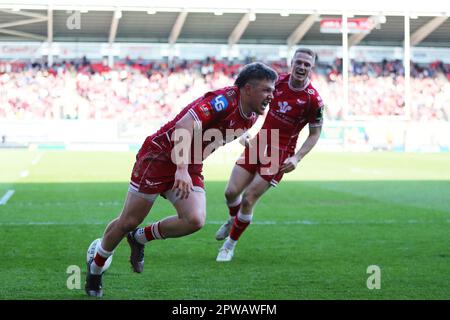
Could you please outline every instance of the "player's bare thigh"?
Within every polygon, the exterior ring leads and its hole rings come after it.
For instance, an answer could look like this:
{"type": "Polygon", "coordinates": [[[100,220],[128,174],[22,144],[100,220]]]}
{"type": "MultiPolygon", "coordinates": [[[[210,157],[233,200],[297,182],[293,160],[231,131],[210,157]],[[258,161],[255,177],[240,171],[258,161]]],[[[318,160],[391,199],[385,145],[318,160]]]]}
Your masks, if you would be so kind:
{"type": "Polygon", "coordinates": [[[232,171],[231,175],[226,188],[225,195],[228,200],[233,200],[227,198],[234,198],[239,196],[250,184],[254,178],[255,174],[248,171],[240,166],[235,164],[232,171]]]}
{"type": "Polygon", "coordinates": [[[119,220],[123,223],[133,225],[139,225],[145,218],[148,214],[158,194],[154,195],[139,193],[137,191],[129,190],[125,202],[124,207],[120,216],[119,215],[119,220]]]}
{"type": "Polygon", "coordinates": [[[108,251],[113,251],[126,233],[136,228],[145,218],[149,212],[153,204],[156,197],[153,195],[140,194],[133,190],[130,190],[127,194],[123,210],[119,216],[108,225],[105,231],[102,242],[102,247],[108,251]]]}
{"type": "Polygon", "coordinates": [[[201,228],[204,224],[206,219],[206,198],[205,191],[200,187],[194,186],[194,190],[190,192],[190,193],[187,199],[171,199],[168,197],[171,202],[175,208],[180,219],[182,219],[188,223],[193,225],[197,225],[201,228]]]}

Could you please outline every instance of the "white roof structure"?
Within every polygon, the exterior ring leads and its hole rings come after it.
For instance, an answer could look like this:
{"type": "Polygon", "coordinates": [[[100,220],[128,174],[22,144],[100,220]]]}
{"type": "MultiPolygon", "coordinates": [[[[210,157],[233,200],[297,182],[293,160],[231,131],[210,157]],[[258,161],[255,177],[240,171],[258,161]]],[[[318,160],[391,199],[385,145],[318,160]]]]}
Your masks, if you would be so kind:
{"type": "Polygon", "coordinates": [[[244,44],[271,44],[291,46],[300,43],[307,45],[342,45],[342,37],[340,33],[321,33],[319,20],[329,18],[340,18],[344,13],[350,17],[359,18],[382,17],[385,22],[379,24],[367,34],[350,35],[349,44],[396,46],[403,46],[405,15],[410,16],[411,45],[417,46],[450,47],[450,2],[431,0],[413,3],[388,0],[366,1],[355,0],[339,1],[322,0],[308,1],[279,0],[272,2],[249,0],[186,1],[176,0],[155,1],[119,0],[56,0],[52,1],[34,0],[0,0],[0,41],[96,42],[193,43],[244,44]]]}

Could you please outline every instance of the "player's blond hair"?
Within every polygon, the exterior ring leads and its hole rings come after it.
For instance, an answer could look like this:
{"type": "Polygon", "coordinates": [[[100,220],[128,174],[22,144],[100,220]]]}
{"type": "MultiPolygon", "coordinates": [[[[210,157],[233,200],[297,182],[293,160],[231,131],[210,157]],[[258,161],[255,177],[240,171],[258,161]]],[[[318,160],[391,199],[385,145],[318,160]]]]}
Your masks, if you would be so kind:
{"type": "Polygon", "coordinates": [[[316,59],[316,54],[313,50],[306,48],[298,48],[295,52],[293,56],[294,57],[299,53],[304,53],[312,57],[312,59],[315,65],[316,59]]]}

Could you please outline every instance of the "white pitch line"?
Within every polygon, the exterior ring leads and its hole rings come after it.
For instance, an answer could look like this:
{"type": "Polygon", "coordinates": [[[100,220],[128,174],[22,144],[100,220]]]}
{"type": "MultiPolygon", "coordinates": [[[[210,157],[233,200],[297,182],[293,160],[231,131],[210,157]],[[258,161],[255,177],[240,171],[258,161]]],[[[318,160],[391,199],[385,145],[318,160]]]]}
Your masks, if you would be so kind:
{"type": "Polygon", "coordinates": [[[21,172],[20,176],[23,178],[27,177],[29,175],[29,171],[27,170],[25,170],[21,172]]]}
{"type": "Polygon", "coordinates": [[[60,222],[44,221],[42,222],[0,222],[0,226],[63,226],[84,225],[107,225],[107,222],[88,222],[84,223],[64,222],[60,222]]]}
{"type": "MultiPolygon", "coordinates": [[[[386,220],[374,221],[358,221],[354,220],[342,221],[338,221],[322,222],[303,220],[290,220],[286,221],[255,221],[251,224],[258,225],[345,225],[347,224],[351,225],[380,224],[378,225],[386,224],[390,225],[395,224],[420,224],[441,223],[441,221],[432,220],[428,221],[419,221],[415,220],[403,221],[386,220]]],[[[105,225],[109,222],[105,220],[106,221],[100,221],[72,222],[41,221],[29,222],[0,222],[0,226],[47,226],[51,225],[58,226],[87,225],[105,225]]],[[[220,225],[224,222],[220,221],[211,221],[206,223],[208,225],[220,225]]],[[[450,223],[450,218],[445,222],[450,223]]]]}
{"type": "Polygon", "coordinates": [[[15,192],[15,190],[8,190],[5,194],[0,200],[0,205],[5,205],[15,192]]]}

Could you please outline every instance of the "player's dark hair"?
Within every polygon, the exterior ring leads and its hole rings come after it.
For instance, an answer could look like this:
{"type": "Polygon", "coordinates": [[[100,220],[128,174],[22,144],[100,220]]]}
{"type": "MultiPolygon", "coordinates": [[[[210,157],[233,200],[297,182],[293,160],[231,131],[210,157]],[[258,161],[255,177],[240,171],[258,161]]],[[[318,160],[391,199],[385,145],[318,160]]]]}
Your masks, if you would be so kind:
{"type": "Polygon", "coordinates": [[[256,62],[245,65],[239,73],[236,79],[234,84],[239,88],[246,86],[244,85],[254,80],[265,80],[278,81],[278,75],[275,70],[264,64],[259,62],[256,62]]]}

